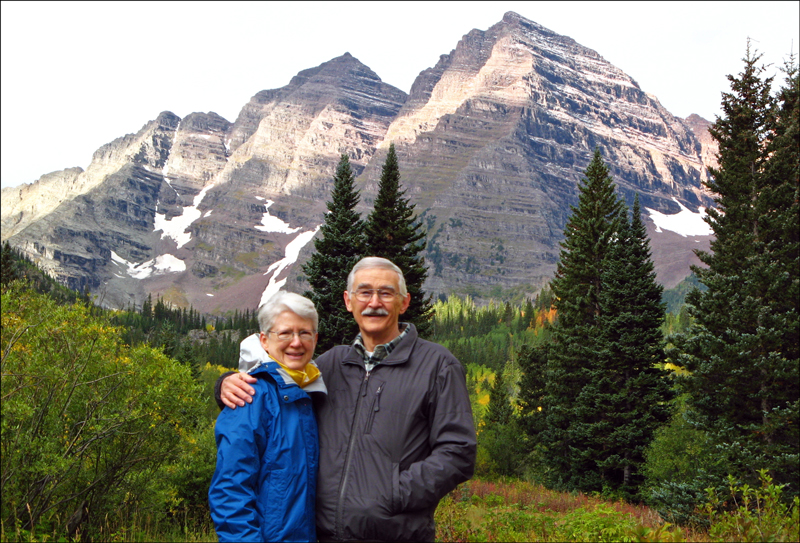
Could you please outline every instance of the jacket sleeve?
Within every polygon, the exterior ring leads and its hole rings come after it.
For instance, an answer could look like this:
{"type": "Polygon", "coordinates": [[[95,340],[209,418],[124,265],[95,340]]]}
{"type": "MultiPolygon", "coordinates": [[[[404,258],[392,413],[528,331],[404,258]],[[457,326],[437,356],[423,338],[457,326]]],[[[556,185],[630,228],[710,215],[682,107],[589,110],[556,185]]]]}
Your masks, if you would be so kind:
{"type": "Polygon", "coordinates": [[[220,542],[227,541],[261,541],[262,537],[257,502],[260,468],[267,441],[266,437],[271,430],[269,426],[271,418],[266,415],[263,403],[266,395],[259,386],[260,382],[255,384],[259,393],[254,397],[253,404],[247,409],[224,409],[218,417],[215,427],[215,435],[218,453],[216,467],[209,490],[210,513],[220,542]]]}
{"type": "Polygon", "coordinates": [[[412,511],[435,506],[439,500],[461,483],[471,478],[473,474],[477,447],[477,440],[468,392],[466,386],[466,375],[462,365],[454,358],[446,362],[437,376],[435,389],[429,409],[430,439],[431,454],[424,460],[411,464],[408,469],[399,474],[398,491],[399,511],[412,511]]]}

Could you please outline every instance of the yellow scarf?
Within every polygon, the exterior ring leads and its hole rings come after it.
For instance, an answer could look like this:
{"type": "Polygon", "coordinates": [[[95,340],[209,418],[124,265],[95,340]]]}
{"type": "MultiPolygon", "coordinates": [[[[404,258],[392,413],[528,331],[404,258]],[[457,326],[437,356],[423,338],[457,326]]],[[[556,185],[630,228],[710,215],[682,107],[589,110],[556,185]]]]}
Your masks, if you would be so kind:
{"type": "Polygon", "coordinates": [[[306,365],[304,370],[294,370],[287,367],[279,361],[275,360],[290,376],[296,383],[299,387],[303,388],[316,380],[319,376],[320,372],[318,368],[310,363],[310,362],[306,365]]]}

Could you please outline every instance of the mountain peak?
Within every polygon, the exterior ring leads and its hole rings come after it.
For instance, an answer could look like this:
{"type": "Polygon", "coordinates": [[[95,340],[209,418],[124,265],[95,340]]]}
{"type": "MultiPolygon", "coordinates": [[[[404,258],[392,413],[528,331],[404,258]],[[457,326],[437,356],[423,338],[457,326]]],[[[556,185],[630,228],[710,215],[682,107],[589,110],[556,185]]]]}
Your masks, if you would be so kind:
{"type": "Polygon", "coordinates": [[[325,78],[333,80],[342,80],[353,76],[377,81],[381,81],[380,77],[373,71],[348,52],[342,55],[334,58],[315,67],[300,71],[296,76],[292,78],[290,85],[300,85],[316,78],[325,78]]]}

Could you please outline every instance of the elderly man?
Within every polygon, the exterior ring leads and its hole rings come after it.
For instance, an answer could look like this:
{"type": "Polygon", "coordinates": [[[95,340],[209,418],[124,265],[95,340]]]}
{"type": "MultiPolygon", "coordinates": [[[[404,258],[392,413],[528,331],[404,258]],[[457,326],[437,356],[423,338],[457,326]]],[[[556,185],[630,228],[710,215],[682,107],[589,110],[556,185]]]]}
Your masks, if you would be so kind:
{"type": "MultiPolygon", "coordinates": [[[[358,323],[360,332],[351,346],[336,346],[316,360],[330,393],[315,403],[320,435],[320,454],[316,509],[317,534],[321,541],[395,540],[412,541],[433,541],[435,537],[434,512],[440,499],[473,474],[476,449],[476,437],[463,366],[446,348],[419,338],[413,323],[399,323],[399,316],[407,310],[410,300],[401,270],[384,258],[368,257],[358,262],[350,273],[343,301],[358,323]]],[[[229,407],[244,406],[254,393],[249,376],[234,373],[242,378],[224,378],[220,388],[220,401],[229,407]]]]}

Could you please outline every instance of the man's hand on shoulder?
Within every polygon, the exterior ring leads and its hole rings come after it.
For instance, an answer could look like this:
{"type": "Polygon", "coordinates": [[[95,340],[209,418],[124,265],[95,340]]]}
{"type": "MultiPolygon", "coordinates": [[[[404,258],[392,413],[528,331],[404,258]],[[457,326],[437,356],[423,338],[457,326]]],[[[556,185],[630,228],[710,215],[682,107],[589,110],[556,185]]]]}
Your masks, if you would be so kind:
{"type": "Polygon", "coordinates": [[[255,393],[255,389],[251,385],[257,382],[256,378],[244,372],[238,372],[230,375],[223,380],[220,387],[220,399],[225,406],[234,409],[238,406],[241,407],[248,403],[252,403],[252,397],[255,393]]]}

